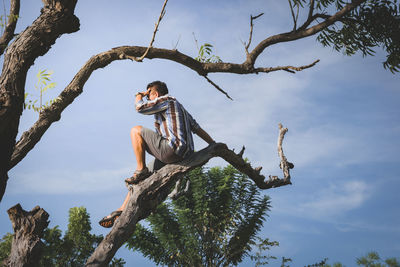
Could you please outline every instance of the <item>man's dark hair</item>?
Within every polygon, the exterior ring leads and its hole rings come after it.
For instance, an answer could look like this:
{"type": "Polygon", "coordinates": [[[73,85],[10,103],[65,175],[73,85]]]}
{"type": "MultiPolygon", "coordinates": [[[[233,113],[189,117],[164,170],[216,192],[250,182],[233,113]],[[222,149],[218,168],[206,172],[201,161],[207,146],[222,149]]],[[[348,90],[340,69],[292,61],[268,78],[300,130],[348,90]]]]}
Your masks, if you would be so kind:
{"type": "Polygon", "coordinates": [[[147,85],[147,89],[152,88],[150,87],[155,87],[159,95],[160,96],[168,94],[168,90],[167,86],[164,82],[158,81],[153,81],[147,85]]]}

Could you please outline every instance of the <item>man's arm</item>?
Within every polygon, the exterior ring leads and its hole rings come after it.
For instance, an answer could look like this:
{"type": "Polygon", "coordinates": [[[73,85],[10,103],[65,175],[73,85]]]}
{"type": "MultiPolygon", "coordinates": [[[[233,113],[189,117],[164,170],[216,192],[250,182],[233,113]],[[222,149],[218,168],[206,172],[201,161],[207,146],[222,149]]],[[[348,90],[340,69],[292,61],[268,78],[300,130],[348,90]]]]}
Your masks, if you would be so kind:
{"type": "Polygon", "coordinates": [[[135,96],[135,105],[138,104],[139,101],[142,101],[143,97],[147,95],[148,95],[149,91],[149,90],[142,92],[138,92],[135,96]]]}
{"type": "Polygon", "coordinates": [[[168,107],[168,98],[165,98],[164,96],[156,98],[156,99],[148,101],[143,101],[143,97],[149,95],[150,91],[150,90],[145,91],[147,92],[138,92],[136,95],[135,101],[135,105],[136,111],[137,111],[142,114],[149,115],[151,115],[167,109],[168,107]]]}
{"type": "Polygon", "coordinates": [[[216,142],[211,138],[209,134],[200,127],[196,130],[196,132],[195,133],[206,142],[209,144],[216,142]]]}

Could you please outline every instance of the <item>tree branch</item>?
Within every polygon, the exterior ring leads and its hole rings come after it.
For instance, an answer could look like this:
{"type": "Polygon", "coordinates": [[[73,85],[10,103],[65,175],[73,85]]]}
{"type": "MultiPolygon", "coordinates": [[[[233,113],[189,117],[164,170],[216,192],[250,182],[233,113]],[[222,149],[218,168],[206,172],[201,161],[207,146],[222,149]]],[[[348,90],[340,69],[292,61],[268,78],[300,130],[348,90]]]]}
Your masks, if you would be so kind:
{"type": "Polygon", "coordinates": [[[310,5],[308,15],[307,22],[309,19],[310,21],[313,15],[314,9],[314,4],[315,4],[314,0],[310,0],[310,5]]]}
{"type": "MultiPolygon", "coordinates": [[[[237,154],[222,143],[214,143],[201,150],[193,154],[188,158],[176,164],[169,164],[154,173],[148,178],[136,185],[130,186],[130,197],[126,207],[122,214],[116,221],[113,227],[109,233],[102,241],[88,260],[85,266],[107,266],[116,252],[127,240],[135,230],[137,222],[147,217],[155,210],[158,205],[166,199],[171,189],[175,184],[184,174],[197,167],[204,165],[212,158],[217,156],[223,158],[233,166],[250,177],[260,189],[267,189],[291,184],[290,179],[290,175],[284,173],[284,178],[280,179],[275,176],[270,176],[270,179],[265,181],[265,176],[260,174],[261,167],[253,169],[250,164],[242,158],[242,153],[237,154]]],[[[283,138],[287,130],[280,127],[280,133],[278,141],[278,151],[282,151],[282,144],[283,138]]],[[[278,152],[284,157],[281,157],[281,166],[285,166],[287,161],[282,152],[278,152]]],[[[288,169],[293,168],[293,164],[288,167],[288,169]]]]}
{"type": "Polygon", "coordinates": [[[129,57],[129,58],[134,60],[138,62],[142,62],[142,61],[147,55],[149,51],[153,46],[152,46],[155,39],[156,33],[157,33],[160,21],[161,21],[165,14],[165,8],[168,1],[169,0],[165,0],[161,10],[160,15],[156,24],[155,23],[155,27],[152,38],[149,45],[143,55],[137,58],[138,57],[129,57]]]}
{"type": "Polygon", "coordinates": [[[4,60],[3,67],[0,79],[0,201],[4,194],[8,179],[7,172],[9,169],[11,156],[15,148],[15,142],[17,134],[20,117],[23,111],[24,95],[25,85],[27,72],[34,62],[36,58],[47,53],[51,47],[62,34],[76,32],[79,28],[79,20],[74,14],[74,10],[77,0],[42,0],[45,4],[39,17],[19,35],[17,39],[10,44],[4,54],[4,60]]]}
{"type": "Polygon", "coordinates": [[[256,68],[255,71],[258,72],[264,72],[266,73],[279,70],[283,70],[291,73],[295,73],[295,71],[301,71],[308,68],[312,67],[320,61],[319,59],[310,64],[298,67],[290,66],[282,66],[266,68],[256,68]]]}
{"type": "Polygon", "coordinates": [[[253,21],[263,15],[265,13],[260,13],[259,15],[252,17],[254,16],[250,16],[250,29],[249,40],[247,44],[246,46],[245,44],[245,48],[246,54],[249,54],[248,49],[250,45],[252,40],[253,26],[253,21]]]}
{"type": "Polygon", "coordinates": [[[11,0],[10,7],[10,13],[7,25],[6,26],[3,34],[0,38],[0,54],[1,56],[4,52],[9,43],[14,37],[14,33],[19,15],[20,5],[20,0],[11,0]]]}
{"type": "MultiPolygon", "coordinates": [[[[352,0],[352,2],[347,4],[340,10],[333,15],[326,19],[322,22],[309,28],[302,26],[296,31],[295,31],[274,35],[265,39],[258,44],[247,57],[245,64],[253,66],[258,56],[268,47],[275,44],[279,43],[292,41],[303,38],[313,35],[326,28],[338,21],[344,16],[350,12],[366,0],[352,0]]],[[[312,22],[306,22],[306,27],[312,22]]]]}
{"type": "Polygon", "coordinates": [[[228,94],[227,92],[226,92],[222,89],[210,79],[205,75],[202,76],[211,84],[219,91],[225,95],[228,99],[233,100],[228,94]]]}
{"type": "MultiPolygon", "coordinates": [[[[293,29],[293,31],[296,31],[297,25],[297,16],[295,16],[292,3],[291,4],[291,0],[288,0],[288,1],[290,8],[291,13],[294,24],[293,29]]],[[[299,11],[299,8],[298,9],[299,11]]]]}

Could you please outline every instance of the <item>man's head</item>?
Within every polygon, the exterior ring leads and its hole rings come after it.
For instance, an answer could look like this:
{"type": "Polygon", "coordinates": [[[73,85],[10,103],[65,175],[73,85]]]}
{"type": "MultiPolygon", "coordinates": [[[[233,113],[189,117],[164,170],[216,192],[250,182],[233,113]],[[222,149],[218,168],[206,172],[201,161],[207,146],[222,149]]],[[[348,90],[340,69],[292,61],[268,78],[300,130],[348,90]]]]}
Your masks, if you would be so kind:
{"type": "Polygon", "coordinates": [[[156,81],[152,82],[147,85],[148,95],[147,95],[150,100],[152,100],[160,96],[162,96],[168,94],[168,90],[167,85],[163,82],[159,81],[156,81]]]}

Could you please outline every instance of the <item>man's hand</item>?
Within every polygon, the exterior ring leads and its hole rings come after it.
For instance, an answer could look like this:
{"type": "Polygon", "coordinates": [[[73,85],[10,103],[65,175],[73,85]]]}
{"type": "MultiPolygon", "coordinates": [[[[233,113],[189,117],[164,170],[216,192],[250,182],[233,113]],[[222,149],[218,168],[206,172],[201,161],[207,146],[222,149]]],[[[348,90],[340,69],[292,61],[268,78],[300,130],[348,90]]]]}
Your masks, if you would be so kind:
{"type": "Polygon", "coordinates": [[[209,144],[215,143],[215,141],[211,138],[209,134],[200,127],[199,127],[196,132],[196,134],[206,142],[209,144]]]}
{"type": "Polygon", "coordinates": [[[137,102],[141,100],[142,100],[142,98],[148,95],[150,91],[148,90],[143,92],[138,92],[135,94],[136,100],[135,98],[135,102],[137,102]]]}

